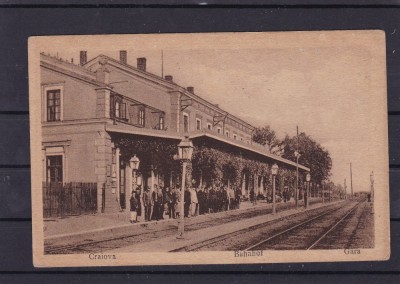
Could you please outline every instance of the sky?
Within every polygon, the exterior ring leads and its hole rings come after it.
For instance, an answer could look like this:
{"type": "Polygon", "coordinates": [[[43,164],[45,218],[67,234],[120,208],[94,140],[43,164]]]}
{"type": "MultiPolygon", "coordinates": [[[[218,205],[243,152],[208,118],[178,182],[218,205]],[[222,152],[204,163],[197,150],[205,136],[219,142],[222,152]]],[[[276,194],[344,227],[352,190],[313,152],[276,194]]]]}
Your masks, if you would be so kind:
{"type": "Polygon", "coordinates": [[[333,163],[331,181],[343,184],[345,178],[350,191],[350,162],[353,169],[353,191],[370,190],[370,172],[374,171],[375,183],[383,185],[387,183],[388,165],[385,45],[384,34],[379,31],[318,31],[310,32],[238,33],[147,35],[68,37],[55,37],[39,50],[69,60],[73,57],[75,63],[79,62],[79,50],[87,50],[89,60],[101,53],[119,59],[119,50],[128,50],[128,64],[136,66],[136,57],[147,57],[147,71],[161,76],[161,50],[163,50],[163,67],[164,75],[172,75],[176,83],[182,86],[194,86],[195,93],[255,126],[271,125],[281,139],[287,134],[291,136],[296,135],[296,124],[300,131],[308,134],[330,152],[333,163]]]}

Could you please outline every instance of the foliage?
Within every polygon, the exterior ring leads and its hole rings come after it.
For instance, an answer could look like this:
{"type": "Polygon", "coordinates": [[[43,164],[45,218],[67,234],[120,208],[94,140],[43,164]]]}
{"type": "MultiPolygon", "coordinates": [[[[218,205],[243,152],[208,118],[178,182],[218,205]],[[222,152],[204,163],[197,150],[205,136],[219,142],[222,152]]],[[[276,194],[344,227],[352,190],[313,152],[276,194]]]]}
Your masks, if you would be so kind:
{"type": "MultiPolygon", "coordinates": [[[[299,160],[299,164],[309,167],[311,172],[312,180],[320,184],[323,181],[328,179],[330,175],[330,171],[332,167],[332,161],[329,152],[326,150],[318,143],[309,136],[304,133],[299,134],[298,148],[301,155],[299,160]]],[[[287,134],[285,138],[281,143],[283,151],[282,157],[293,161],[297,160],[294,154],[297,148],[297,136],[291,137],[290,138],[287,134]]]]}
{"type": "Polygon", "coordinates": [[[275,131],[271,129],[269,125],[266,126],[261,128],[256,128],[252,137],[253,141],[266,147],[267,150],[271,153],[275,154],[279,154],[281,150],[281,146],[280,148],[281,143],[279,139],[277,137],[275,131]]]}
{"type": "Polygon", "coordinates": [[[175,161],[174,157],[177,153],[177,149],[178,141],[162,139],[142,137],[138,137],[134,139],[127,135],[120,135],[116,134],[113,138],[116,147],[121,148],[121,158],[124,162],[128,163],[130,159],[133,155],[137,155],[140,160],[140,169],[149,168],[151,165],[159,171],[178,170],[179,172],[180,166],[179,161],[175,161]]]}
{"type": "MultiPolygon", "coordinates": [[[[216,185],[228,182],[233,186],[240,188],[244,173],[252,179],[253,175],[265,176],[265,182],[269,187],[271,186],[270,177],[271,173],[270,164],[261,157],[247,152],[243,153],[239,151],[215,144],[198,141],[193,141],[195,146],[192,159],[192,163],[187,166],[187,184],[191,184],[192,178],[200,181],[200,177],[216,185]]],[[[140,166],[139,170],[147,169],[153,166],[155,170],[166,174],[170,171],[181,172],[181,163],[173,158],[177,153],[177,146],[180,141],[149,137],[136,137],[133,140],[130,135],[118,134],[113,134],[113,139],[115,146],[121,149],[121,160],[127,163],[133,155],[137,155],[140,160],[140,166]]],[[[279,173],[286,185],[291,183],[295,177],[295,170],[280,168],[279,173]]]]}
{"type": "MultiPolygon", "coordinates": [[[[226,149],[222,149],[217,147],[208,145],[201,144],[195,146],[193,157],[193,176],[198,178],[201,174],[206,179],[215,184],[223,183],[229,181],[231,185],[238,187],[242,184],[243,174],[244,173],[249,176],[252,181],[254,175],[269,177],[271,173],[270,165],[258,158],[246,156],[236,152],[231,152],[226,149]]],[[[294,170],[281,169],[280,174],[289,177],[295,176],[294,170]]],[[[267,177],[264,182],[269,186],[269,180],[267,177]]]]}

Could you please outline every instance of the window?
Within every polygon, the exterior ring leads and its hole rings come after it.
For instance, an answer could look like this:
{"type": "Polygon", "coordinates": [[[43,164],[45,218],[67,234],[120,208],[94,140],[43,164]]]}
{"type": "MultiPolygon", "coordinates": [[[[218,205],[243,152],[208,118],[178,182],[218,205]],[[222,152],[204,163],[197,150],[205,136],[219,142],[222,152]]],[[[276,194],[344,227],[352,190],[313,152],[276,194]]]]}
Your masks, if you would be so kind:
{"type": "Polygon", "coordinates": [[[124,103],[123,102],[122,96],[114,94],[110,96],[110,117],[113,118],[126,119],[126,104],[124,103]]]}
{"type": "Polygon", "coordinates": [[[228,138],[229,136],[229,131],[226,131],[225,133],[228,138]]]}
{"type": "Polygon", "coordinates": [[[218,135],[219,134],[221,134],[221,128],[217,128],[218,135]]]}
{"type": "Polygon", "coordinates": [[[237,138],[237,135],[235,133],[233,136],[234,140],[238,139],[237,138]]]}
{"type": "Polygon", "coordinates": [[[243,141],[243,138],[241,136],[240,141],[243,141]]]}
{"type": "Polygon", "coordinates": [[[159,130],[164,130],[165,125],[164,121],[164,117],[162,114],[159,118],[159,130]]]}
{"type": "Polygon", "coordinates": [[[53,156],[47,156],[46,159],[46,173],[47,177],[46,178],[47,182],[63,182],[63,168],[62,164],[63,160],[63,156],[61,155],[55,155],[53,156]]]}
{"type": "Polygon", "coordinates": [[[189,130],[189,115],[186,113],[184,113],[183,116],[183,128],[184,132],[188,132],[189,130]]]}
{"type": "Polygon", "coordinates": [[[59,89],[54,89],[52,90],[48,90],[46,93],[47,113],[47,121],[60,121],[61,119],[61,90],[59,89]]]}
{"type": "Polygon", "coordinates": [[[211,130],[212,128],[211,124],[209,122],[207,125],[208,130],[211,130]]]}
{"type": "Polygon", "coordinates": [[[145,109],[144,107],[140,107],[139,109],[138,116],[138,124],[142,126],[145,126],[145,109]]]}
{"type": "Polygon", "coordinates": [[[197,118],[196,119],[196,128],[197,130],[201,130],[201,119],[197,118]]]}
{"type": "Polygon", "coordinates": [[[115,117],[120,117],[120,103],[121,102],[117,101],[115,103],[115,117]]]}

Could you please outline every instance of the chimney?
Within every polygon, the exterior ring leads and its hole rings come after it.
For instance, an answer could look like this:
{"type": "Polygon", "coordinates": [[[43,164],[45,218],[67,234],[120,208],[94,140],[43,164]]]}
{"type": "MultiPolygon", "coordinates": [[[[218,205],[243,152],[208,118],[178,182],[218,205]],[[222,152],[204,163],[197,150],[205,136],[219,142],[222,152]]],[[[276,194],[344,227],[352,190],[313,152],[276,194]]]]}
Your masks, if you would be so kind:
{"type": "Polygon", "coordinates": [[[165,78],[166,82],[167,81],[173,82],[173,76],[170,75],[166,75],[165,78]]]}
{"type": "Polygon", "coordinates": [[[127,51],[125,50],[120,50],[120,62],[123,64],[127,64],[127,51]]]}
{"type": "Polygon", "coordinates": [[[87,51],[80,51],[80,65],[83,65],[87,63],[87,51]]]}
{"type": "Polygon", "coordinates": [[[137,68],[142,71],[146,72],[146,58],[142,57],[143,58],[137,58],[137,68]]]}
{"type": "Polygon", "coordinates": [[[190,86],[188,88],[187,86],[187,91],[191,92],[189,93],[194,93],[194,87],[190,86]]]}

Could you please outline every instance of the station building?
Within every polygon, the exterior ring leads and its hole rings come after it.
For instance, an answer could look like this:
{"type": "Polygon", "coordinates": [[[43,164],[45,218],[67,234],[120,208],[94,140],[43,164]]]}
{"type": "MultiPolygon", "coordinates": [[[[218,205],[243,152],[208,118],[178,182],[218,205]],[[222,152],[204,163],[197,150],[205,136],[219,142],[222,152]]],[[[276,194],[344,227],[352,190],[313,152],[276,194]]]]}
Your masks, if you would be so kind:
{"type": "MultiPolygon", "coordinates": [[[[197,185],[208,185],[218,182],[230,186],[240,186],[245,197],[252,190],[258,194],[267,194],[271,187],[270,166],[276,162],[280,168],[278,192],[285,185],[293,185],[296,168],[296,163],[270,153],[262,146],[251,141],[254,126],[204,99],[196,93],[193,87],[184,87],[177,85],[171,75],[167,75],[163,78],[146,71],[146,58],[137,58],[137,67],[127,64],[127,51],[121,50],[119,60],[103,55],[98,55],[87,61],[87,51],[80,51],[80,62],[75,64],[47,54],[41,53],[42,123],[42,132],[43,182],[93,182],[98,184],[98,212],[116,212],[129,208],[128,202],[132,188],[132,170],[129,164],[129,159],[136,154],[140,160],[140,166],[136,176],[136,185],[148,186],[153,190],[155,185],[174,187],[180,180],[180,163],[174,159],[178,144],[185,137],[191,139],[197,151],[190,171],[191,177],[197,185]],[[215,171],[213,163],[226,157],[218,174],[209,174],[215,171]],[[239,162],[239,173],[233,174],[231,166],[233,158],[239,162]]],[[[310,169],[298,164],[301,178],[310,169]]]]}

